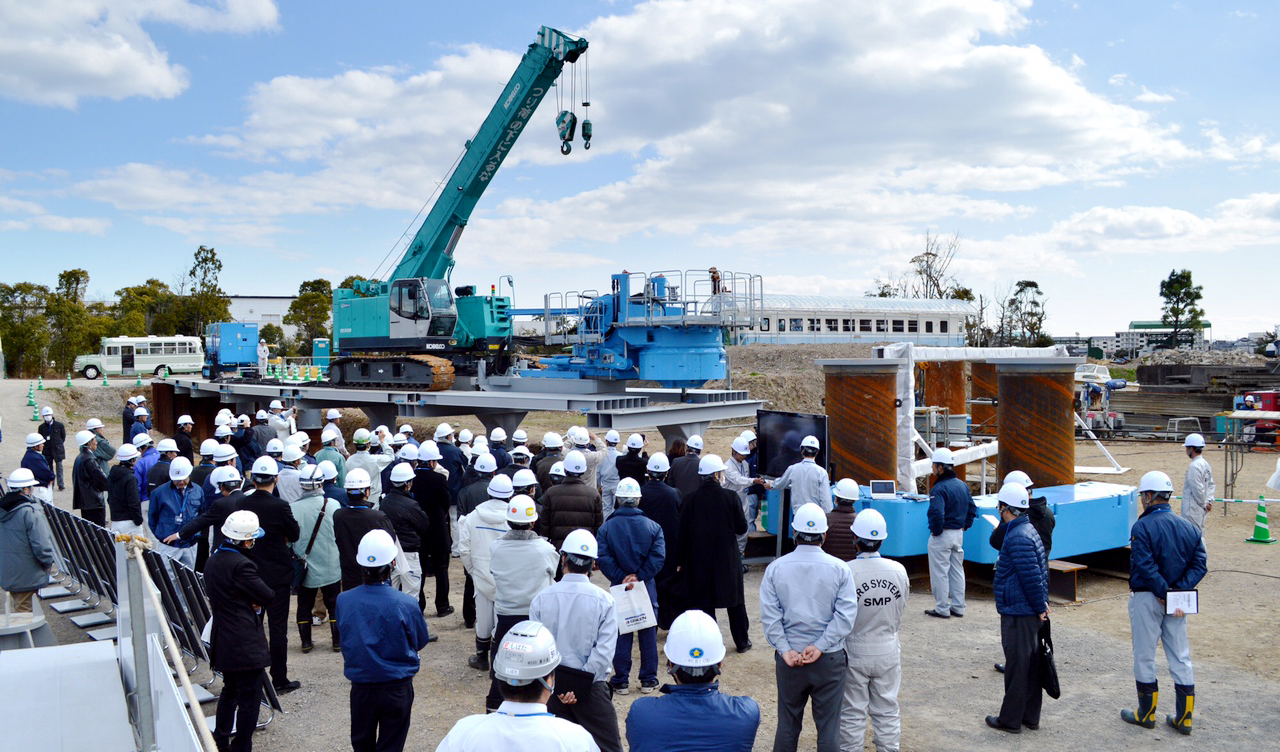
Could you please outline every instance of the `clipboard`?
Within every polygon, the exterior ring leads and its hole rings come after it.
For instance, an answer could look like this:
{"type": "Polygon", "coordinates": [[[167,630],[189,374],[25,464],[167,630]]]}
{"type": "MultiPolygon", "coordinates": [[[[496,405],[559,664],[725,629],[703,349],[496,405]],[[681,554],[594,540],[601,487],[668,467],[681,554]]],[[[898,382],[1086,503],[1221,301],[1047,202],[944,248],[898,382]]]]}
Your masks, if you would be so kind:
{"type": "Polygon", "coordinates": [[[1166,594],[1166,615],[1173,615],[1177,609],[1181,609],[1185,615],[1199,614],[1198,589],[1190,590],[1169,590],[1166,594]]]}

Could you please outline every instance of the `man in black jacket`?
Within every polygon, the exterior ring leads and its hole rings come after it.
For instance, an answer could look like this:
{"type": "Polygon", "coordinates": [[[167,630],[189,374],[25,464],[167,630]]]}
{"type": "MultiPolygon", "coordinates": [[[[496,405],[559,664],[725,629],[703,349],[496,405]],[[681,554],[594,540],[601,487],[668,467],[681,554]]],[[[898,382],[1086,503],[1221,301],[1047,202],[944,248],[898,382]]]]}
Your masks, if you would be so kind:
{"type": "Polygon", "coordinates": [[[194,451],[194,447],[191,434],[194,428],[194,421],[191,416],[183,414],[177,419],[177,431],[173,437],[178,449],[178,455],[184,457],[190,462],[195,463],[194,451]]]}
{"type": "MultiPolygon", "coordinates": [[[[211,527],[213,531],[210,545],[211,549],[217,549],[223,542],[221,527],[226,520],[236,509],[243,496],[242,490],[243,479],[234,466],[228,465],[214,468],[207,478],[207,485],[214,490],[216,495],[207,496],[205,505],[200,514],[183,525],[174,539],[189,539],[211,527]]],[[[173,542],[167,539],[166,543],[173,542]]]]}
{"type": "Polygon", "coordinates": [[[73,494],[73,508],[81,511],[82,518],[103,527],[107,525],[106,514],[105,493],[108,489],[108,479],[103,473],[95,455],[97,436],[92,432],[84,429],[75,436],[80,450],[74,463],[72,472],[73,494]]]}
{"type": "Polygon", "coordinates": [[[259,712],[263,669],[271,664],[267,640],[263,633],[262,614],[264,605],[275,598],[275,589],[260,577],[258,569],[250,555],[256,541],[264,535],[256,515],[249,511],[237,511],[228,517],[221,531],[226,539],[210,557],[205,574],[205,585],[209,598],[213,622],[210,633],[211,666],[222,673],[223,687],[218,703],[213,736],[219,750],[250,750],[259,712]],[[232,739],[233,726],[237,733],[232,739]]]}
{"type": "Polygon", "coordinates": [[[262,579],[273,591],[272,599],[263,604],[268,622],[271,664],[270,675],[277,693],[287,693],[299,688],[301,682],[289,680],[287,673],[287,656],[290,596],[293,576],[292,551],[288,544],[297,541],[300,536],[299,526],[287,503],[273,494],[279,469],[275,461],[268,456],[255,461],[252,471],[253,492],[240,499],[236,510],[247,510],[256,514],[264,533],[253,548],[252,557],[262,579]]]}
{"type": "MultiPolygon", "coordinates": [[[[423,562],[424,579],[428,573],[434,576],[436,585],[435,604],[438,618],[455,612],[449,601],[449,574],[451,539],[448,516],[450,498],[446,478],[436,469],[441,456],[434,441],[423,441],[419,448],[420,462],[412,488],[412,495],[429,519],[430,527],[427,536],[423,541],[422,553],[426,556],[423,562]]],[[[425,611],[425,597],[419,594],[419,607],[425,611]]]]}
{"type": "Polygon", "coordinates": [[[136,448],[131,444],[125,443],[118,448],[116,454],[117,464],[112,467],[108,479],[108,492],[107,499],[112,522],[110,527],[113,533],[131,535],[145,535],[138,484],[134,469],[134,464],[140,455],[136,448]]]}
{"type": "Polygon", "coordinates": [[[66,431],[64,424],[54,419],[53,411],[51,407],[46,406],[41,410],[42,420],[37,429],[40,434],[45,440],[42,452],[50,467],[56,474],[57,486],[59,491],[65,490],[63,468],[62,464],[66,455],[65,449],[66,431]]]}
{"type": "Polygon", "coordinates": [[[679,491],[682,499],[690,495],[700,487],[701,479],[699,474],[700,454],[703,448],[702,436],[694,435],[688,438],[686,445],[687,449],[684,455],[670,461],[671,468],[667,477],[667,482],[679,491]]]}
{"type": "Polygon", "coordinates": [[[423,571],[421,561],[422,542],[429,535],[430,519],[411,495],[416,472],[410,462],[399,462],[391,467],[386,490],[380,503],[380,508],[392,522],[398,540],[408,563],[408,571],[400,574],[399,589],[408,595],[422,599],[423,571]]]}
{"type": "Polygon", "coordinates": [[[344,592],[363,584],[364,568],[356,561],[359,543],[366,533],[374,529],[382,529],[395,536],[394,526],[383,510],[371,508],[369,498],[372,483],[368,473],[362,467],[349,470],[345,479],[345,487],[349,501],[348,506],[338,510],[333,515],[334,533],[339,552],[342,588],[344,592]]]}
{"type": "Polygon", "coordinates": [[[644,437],[637,433],[629,436],[626,442],[626,453],[616,458],[616,466],[619,479],[626,478],[631,478],[642,485],[646,482],[647,465],[649,458],[647,453],[643,452],[644,442],[644,437]]]}
{"type": "Polygon", "coordinates": [[[658,591],[658,608],[657,617],[662,629],[669,629],[673,621],[684,609],[678,605],[673,580],[676,570],[675,555],[679,530],[680,506],[679,493],[664,481],[670,464],[665,454],[660,452],[650,457],[647,466],[648,481],[642,486],[639,508],[644,515],[658,523],[662,529],[668,554],[656,579],[658,591]]]}

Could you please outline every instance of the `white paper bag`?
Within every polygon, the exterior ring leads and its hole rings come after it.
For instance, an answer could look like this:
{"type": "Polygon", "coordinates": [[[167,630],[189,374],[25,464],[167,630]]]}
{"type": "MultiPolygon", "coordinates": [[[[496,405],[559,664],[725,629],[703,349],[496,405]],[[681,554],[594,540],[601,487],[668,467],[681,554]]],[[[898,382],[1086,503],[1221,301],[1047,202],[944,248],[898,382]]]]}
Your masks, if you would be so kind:
{"type": "Polygon", "coordinates": [[[609,589],[615,602],[620,634],[627,634],[658,625],[647,588],[643,581],[614,585],[609,589]]]}

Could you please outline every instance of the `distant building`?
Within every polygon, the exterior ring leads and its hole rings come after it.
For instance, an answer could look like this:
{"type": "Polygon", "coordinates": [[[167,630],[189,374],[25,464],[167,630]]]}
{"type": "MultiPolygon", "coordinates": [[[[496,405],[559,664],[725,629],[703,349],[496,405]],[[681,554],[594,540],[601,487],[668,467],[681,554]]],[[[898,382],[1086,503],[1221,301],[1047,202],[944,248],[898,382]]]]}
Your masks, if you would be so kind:
{"type": "Polygon", "coordinates": [[[258,323],[260,328],[268,324],[273,324],[282,329],[287,337],[296,337],[296,327],[284,324],[283,320],[296,296],[240,296],[232,295],[227,297],[230,302],[230,312],[232,320],[244,323],[258,323]]]}
{"type": "Polygon", "coordinates": [[[757,326],[747,329],[735,330],[735,344],[800,344],[854,342],[911,342],[924,345],[945,346],[964,346],[966,342],[966,318],[976,316],[976,308],[968,302],[948,299],[914,299],[765,294],[757,326]]]}
{"type": "MultiPolygon", "coordinates": [[[[1149,348],[1164,347],[1174,347],[1170,341],[1173,333],[1173,328],[1160,321],[1131,321],[1127,331],[1117,333],[1122,349],[1128,350],[1132,354],[1141,353],[1149,348]]],[[[1207,350],[1205,331],[1213,326],[1207,321],[1201,321],[1198,328],[1183,330],[1180,334],[1176,349],[1207,350]]]]}

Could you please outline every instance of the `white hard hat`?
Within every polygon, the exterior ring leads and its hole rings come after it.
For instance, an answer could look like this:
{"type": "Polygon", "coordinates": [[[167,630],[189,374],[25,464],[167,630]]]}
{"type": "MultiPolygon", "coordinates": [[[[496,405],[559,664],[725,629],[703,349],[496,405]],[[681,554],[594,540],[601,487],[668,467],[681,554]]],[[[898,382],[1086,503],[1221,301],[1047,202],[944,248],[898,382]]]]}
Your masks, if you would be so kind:
{"type": "Polygon", "coordinates": [[[539,516],[534,500],[527,495],[519,494],[513,496],[507,504],[506,518],[508,522],[530,524],[536,522],[539,516]]]}
{"type": "Polygon", "coordinates": [[[214,434],[216,438],[221,438],[233,435],[233,431],[229,425],[216,426],[214,434]]]}
{"type": "Polygon", "coordinates": [[[950,466],[955,464],[953,452],[948,448],[942,447],[934,450],[930,461],[934,464],[940,464],[950,466]]]}
{"type": "Polygon", "coordinates": [[[194,425],[194,421],[190,415],[185,414],[180,416],[176,422],[176,425],[180,426],[185,425],[194,425]]]}
{"type": "Polygon", "coordinates": [[[121,462],[126,462],[138,458],[140,455],[136,447],[130,443],[124,443],[116,450],[115,459],[121,462]]]}
{"type": "Polygon", "coordinates": [[[83,430],[76,433],[75,439],[78,447],[82,447],[91,441],[97,438],[96,434],[88,430],[83,430]]]}
{"type": "Polygon", "coordinates": [[[700,452],[704,447],[703,439],[700,435],[696,435],[689,436],[686,442],[687,447],[696,450],[700,452]]]}
{"type": "Polygon", "coordinates": [[[278,400],[272,400],[269,405],[269,409],[283,409],[284,407],[282,401],[278,400]]]}
{"type": "Polygon", "coordinates": [[[558,461],[553,463],[549,471],[549,475],[564,478],[566,475],[563,461],[558,461]]]}
{"type": "Polygon", "coordinates": [[[419,457],[417,458],[421,461],[437,461],[443,459],[436,442],[432,440],[427,440],[422,442],[418,448],[419,457]]]}
{"type": "Polygon", "coordinates": [[[233,415],[232,411],[228,408],[223,407],[219,409],[215,416],[215,417],[230,417],[233,415]]]}
{"type": "Polygon", "coordinates": [[[136,398],[138,404],[143,404],[148,401],[146,395],[138,395],[136,398]]]}
{"type": "Polygon", "coordinates": [[[1024,472],[1019,470],[1015,470],[1007,474],[1004,479],[1004,484],[1013,483],[1017,483],[1027,488],[1033,487],[1034,483],[1030,477],[1024,472]]]}
{"type": "Polygon", "coordinates": [[[240,510],[231,513],[226,519],[221,528],[222,535],[228,539],[240,541],[261,538],[266,532],[259,526],[259,518],[254,512],[246,510],[240,510]]]}
{"type": "Polygon", "coordinates": [[[373,433],[375,437],[383,433],[390,433],[388,426],[379,424],[374,430],[373,433]]]}
{"type": "Polygon", "coordinates": [[[571,450],[565,457],[563,461],[565,473],[582,474],[588,470],[584,454],[577,450],[571,450]]]}
{"type": "Polygon", "coordinates": [[[284,443],[278,438],[271,438],[268,442],[264,451],[269,454],[272,453],[281,453],[284,451],[285,447],[284,443]]]}
{"type": "Polygon", "coordinates": [[[341,436],[341,432],[334,427],[331,426],[324,429],[321,435],[322,443],[327,444],[331,442],[336,442],[341,436]]]}
{"type": "Polygon", "coordinates": [[[268,418],[268,414],[265,410],[259,409],[255,414],[256,420],[262,421],[266,421],[268,418]]]}
{"type": "Polygon", "coordinates": [[[211,456],[215,453],[216,449],[221,443],[214,439],[205,439],[200,443],[199,454],[202,456],[211,456]]]}
{"type": "Polygon", "coordinates": [[[820,505],[807,501],[796,510],[792,522],[792,527],[796,532],[817,534],[826,533],[828,529],[826,514],[820,505]]]}
{"type": "Polygon", "coordinates": [[[857,500],[860,496],[860,489],[856,481],[850,478],[842,478],[836,484],[834,490],[834,495],[838,498],[846,500],[857,500]]]}
{"type": "Polygon", "coordinates": [[[477,473],[491,473],[496,472],[497,468],[496,458],[491,454],[486,452],[479,455],[475,461],[473,467],[477,473]]]}
{"type": "Polygon", "coordinates": [[[1163,492],[1172,493],[1173,489],[1172,483],[1170,477],[1166,474],[1160,471],[1151,471],[1142,476],[1138,488],[1138,492],[1163,492]]]}
{"type": "Polygon", "coordinates": [[[90,418],[86,423],[86,429],[92,431],[98,429],[104,428],[104,425],[102,421],[96,418],[90,418]]]}
{"type": "Polygon", "coordinates": [[[665,453],[659,452],[650,457],[646,468],[649,473],[658,474],[668,473],[670,469],[670,463],[665,453]]]}
{"type": "Polygon", "coordinates": [[[606,434],[605,439],[606,443],[615,445],[620,442],[620,434],[616,430],[610,429],[606,434]]]}
{"type": "Polygon", "coordinates": [[[324,477],[323,470],[317,465],[308,464],[299,469],[299,481],[301,486],[306,489],[313,489],[318,488],[323,485],[324,477]]]}
{"type": "Polygon", "coordinates": [[[258,458],[253,464],[251,470],[251,474],[255,475],[270,476],[277,476],[279,471],[276,461],[270,457],[264,456],[258,458]]]}
{"type": "Polygon", "coordinates": [[[228,461],[236,458],[238,453],[235,448],[228,444],[219,444],[215,449],[213,456],[214,461],[219,463],[228,461]]]}
{"type": "Polygon", "coordinates": [[[1029,496],[1026,487],[1019,483],[1015,482],[1010,482],[1003,485],[997,494],[997,501],[1016,508],[1025,509],[1029,508],[1029,496]]]}
{"type": "Polygon", "coordinates": [[[562,448],[564,445],[563,439],[560,434],[553,432],[547,432],[543,438],[543,446],[546,448],[562,448]]]}
{"type": "Polygon", "coordinates": [[[228,483],[233,483],[240,484],[242,481],[239,471],[233,466],[219,466],[209,473],[208,479],[211,485],[218,486],[228,483]]]}
{"type": "Polygon", "coordinates": [[[750,450],[748,442],[740,437],[734,439],[731,445],[733,452],[745,456],[749,454],[750,450]]]}
{"type": "Polygon", "coordinates": [[[53,415],[53,409],[49,406],[45,406],[41,411],[41,416],[48,416],[53,415]]]}
{"type": "Polygon", "coordinates": [[[337,420],[341,418],[341,413],[337,409],[329,408],[326,413],[326,420],[337,420]]]}
{"type": "Polygon", "coordinates": [[[408,424],[404,424],[399,427],[399,432],[407,435],[415,433],[412,425],[408,424]]]}
{"type": "Polygon", "coordinates": [[[510,452],[511,457],[532,457],[532,453],[527,446],[521,445],[516,445],[510,452]]]}
{"type": "Polygon", "coordinates": [[[400,462],[392,467],[389,477],[393,483],[403,483],[411,481],[415,478],[416,473],[413,467],[407,462],[400,462]]]}
{"type": "Polygon", "coordinates": [[[152,443],[152,438],[145,432],[141,432],[131,437],[131,443],[138,447],[141,447],[152,443]]]}
{"type": "Polygon", "coordinates": [[[638,500],[641,496],[641,489],[639,483],[633,478],[628,477],[620,480],[615,491],[615,495],[617,499],[633,499],[638,500]]]}
{"type": "Polygon", "coordinates": [[[310,435],[305,431],[298,431],[290,435],[290,439],[294,440],[302,446],[307,446],[311,440],[310,435]]]}
{"type": "Polygon", "coordinates": [[[175,440],[169,438],[164,438],[159,441],[156,448],[160,453],[170,452],[177,453],[179,450],[175,440]]]}
{"type": "Polygon", "coordinates": [[[192,463],[184,457],[180,456],[172,460],[169,469],[169,480],[184,480],[190,477],[192,470],[192,463]]]}
{"type": "Polygon", "coordinates": [[[745,429],[740,435],[740,439],[741,437],[749,443],[757,440],[757,434],[753,431],[749,429],[745,429]]]}
{"type": "Polygon", "coordinates": [[[371,488],[371,480],[367,471],[362,468],[353,468],[346,473],[344,487],[347,490],[359,490],[371,488]]]}
{"type": "Polygon", "coordinates": [[[593,559],[598,558],[598,547],[596,538],[589,530],[579,528],[572,531],[567,535],[559,550],[564,553],[593,559]]]}
{"type": "Polygon", "coordinates": [[[866,509],[857,513],[851,528],[853,535],[860,539],[876,541],[885,541],[888,536],[886,522],[882,514],[874,509],[866,509]]]}
{"type": "Polygon", "coordinates": [[[500,443],[506,440],[507,434],[503,428],[499,426],[492,429],[490,433],[490,440],[494,442],[500,443]]]}
{"type": "Polygon", "coordinates": [[[664,647],[664,654],[671,663],[677,666],[692,668],[700,668],[717,665],[725,658],[726,650],[722,634],[715,620],[703,611],[697,610],[688,610],[679,615],[672,623],[664,647]]]}
{"type": "Polygon", "coordinates": [[[501,640],[493,662],[494,675],[496,679],[512,686],[524,686],[540,680],[552,673],[561,662],[561,656],[551,632],[539,622],[526,620],[512,627],[501,640]]]}
{"type": "Polygon", "coordinates": [[[628,436],[626,443],[626,447],[630,449],[642,449],[644,446],[644,439],[639,433],[633,433],[628,436]]]}
{"type": "Polygon", "coordinates": [[[419,458],[419,448],[407,443],[397,452],[398,459],[409,461],[417,461],[419,458]]]}
{"type": "Polygon", "coordinates": [[[335,480],[338,476],[337,468],[333,462],[329,460],[322,460],[315,466],[320,470],[324,481],[335,480]]]}
{"type": "Polygon", "coordinates": [[[1203,448],[1205,445],[1205,440],[1202,434],[1196,433],[1191,433],[1186,436],[1184,440],[1184,447],[1194,447],[1203,448]]]}
{"type": "Polygon", "coordinates": [[[366,533],[360,540],[357,550],[357,560],[360,565],[369,568],[385,566],[391,564],[397,556],[397,550],[395,542],[390,533],[383,529],[377,528],[366,533]]]}
{"type": "Polygon", "coordinates": [[[491,498],[504,499],[509,499],[513,494],[513,485],[511,477],[501,474],[494,476],[487,485],[487,490],[488,494],[491,498]]]}
{"type": "Polygon", "coordinates": [[[214,422],[215,427],[224,426],[229,426],[232,422],[231,416],[219,414],[221,415],[216,416],[214,422]]]}
{"type": "Polygon", "coordinates": [[[147,409],[143,407],[136,407],[133,413],[134,417],[148,417],[149,413],[147,409]]]}
{"type": "Polygon", "coordinates": [[[127,398],[127,404],[134,405],[138,404],[137,403],[137,397],[135,396],[131,396],[127,398]]]}
{"type": "Polygon", "coordinates": [[[453,434],[453,428],[447,423],[440,423],[436,428],[434,434],[434,439],[438,441],[453,434]]]}
{"type": "Polygon", "coordinates": [[[482,434],[474,437],[472,444],[473,448],[482,453],[488,449],[489,443],[487,437],[482,434]]]}
{"type": "Polygon", "coordinates": [[[513,488],[522,488],[532,486],[537,484],[537,480],[536,475],[533,470],[525,468],[515,472],[512,478],[512,482],[513,488]]]}
{"type": "Polygon", "coordinates": [[[407,438],[405,434],[401,433],[395,433],[392,437],[390,442],[392,446],[404,446],[407,442],[407,438]]]}
{"type": "Polygon", "coordinates": [[[301,447],[293,444],[284,448],[281,458],[284,463],[292,463],[302,459],[306,455],[301,447]]]}
{"type": "Polygon", "coordinates": [[[820,449],[820,443],[816,436],[808,435],[803,438],[800,445],[802,449],[807,448],[816,450],[820,449]]]}
{"type": "Polygon", "coordinates": [[[698,474],[704,476],[724,471],[726,467],[720,456],[713,454],[709,454],[699,460],[698,474]]]}
{"type": "Polygon", "coordinates": [[[1248,403],[1252,403],[1256,401],[1254,396],[1250,394],[1245,396],[1244,401],[1248,403]]]}
{"type": "Polygon", "coordinates": [[[36,480],[32,471],[26,468],[20,467],[11,472],[7,480],[8,484],[10,488],[19,488],[32,487],[38,485],[36,480]]]}
{"type": "Polygon", "coordinates": [[[463,429],[458,433],[457,438],[458,442],[465,444],[470,443],[473,439],[473,433],[468,429],[463,429]]]}
{"type": "Polygon", "coordinates": [[[518,428],[512,433],[511,437],[514,442],[521,442],[519,443],[527,442],[528,438],[527,432],[523,428],[518,428]]]}
{"type": "Polygon", "coordinates": [[[1275,472],[1266,483],[1266,486],[1274,490],[1280,490],[1280,459],[1277,459],[1277,467],[1275,472]]]}
{"type": "Polygon", "coordinates": [[[366,444],[370,442],[371,436],[370,431],[366,428],[361,427],[356,429],[353,433],[353,443],[358,444],[366,444]]]}
{"type": "Polygon", "coordinates": [[[250,424],[250,419],[248,415],[242,414],[238,418],[239,423],[243,426],[248,427],[250,424]]]}

